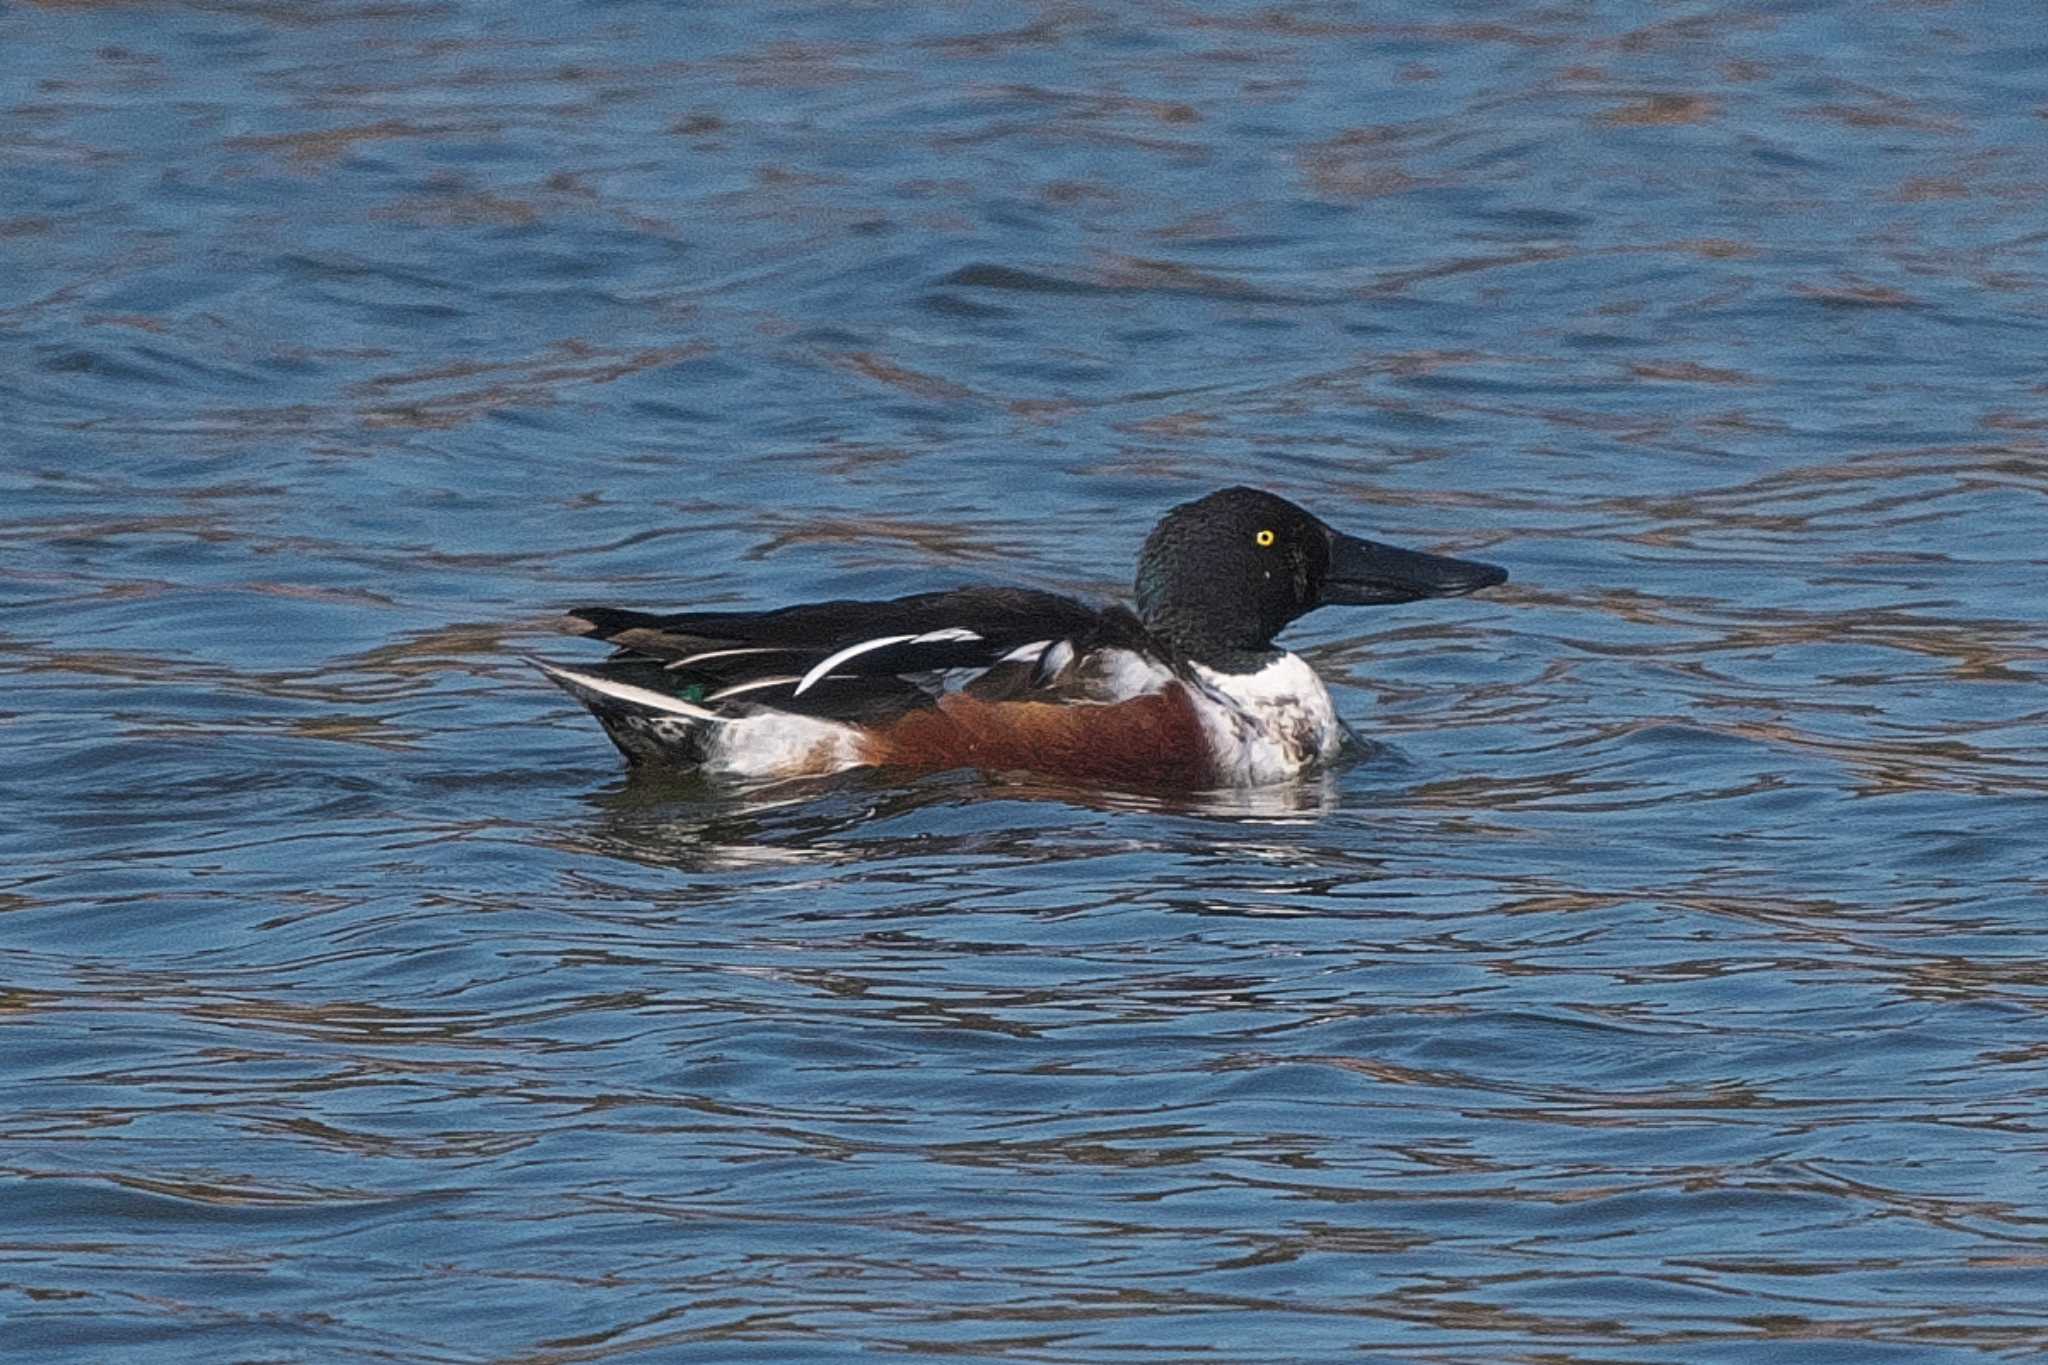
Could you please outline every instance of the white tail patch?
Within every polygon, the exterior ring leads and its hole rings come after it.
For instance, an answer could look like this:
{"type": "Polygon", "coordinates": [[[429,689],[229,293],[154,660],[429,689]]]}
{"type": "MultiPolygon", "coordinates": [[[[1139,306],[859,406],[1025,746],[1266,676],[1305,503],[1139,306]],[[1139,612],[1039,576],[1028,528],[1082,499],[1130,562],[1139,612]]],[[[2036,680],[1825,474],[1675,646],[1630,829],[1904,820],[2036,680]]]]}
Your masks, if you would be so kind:
{"type": "Polygon", "coordinates": [[[836,668],[855,657],[879,649],[901,644],[922,644],[976,641],[982,638],[978,633],[962,628],[945,628],[916,635],[892,635],[864,641],[841,649],[810,669],[797,684],[793,696],[802,694],[836,668]]]}
{"type": "Polygon", "coordinates": [[[552,680],[621,702],[668,714],[709,722],[723,722],[729,719],[703,707],[651,689],[611,680],[591,674],[555,667],[537,660],[529,660],[552,680]]]}

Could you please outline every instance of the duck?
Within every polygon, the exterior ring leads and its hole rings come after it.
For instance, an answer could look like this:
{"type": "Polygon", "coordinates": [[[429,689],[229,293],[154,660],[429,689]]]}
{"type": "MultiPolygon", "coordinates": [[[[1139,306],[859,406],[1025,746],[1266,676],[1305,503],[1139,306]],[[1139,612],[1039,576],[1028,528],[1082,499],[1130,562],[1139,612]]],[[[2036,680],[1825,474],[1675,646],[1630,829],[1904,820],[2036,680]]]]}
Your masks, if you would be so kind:
{"type": "Polygon", "coordinates": [[[1171,507],[1142,542],[1131,606],[1089,604],[1055,592],[1012,586],[966,586],[881,600],[820,600],[767,610],[652,613],[612,607],[573,608],[559,628],[613,646],[609,659],[580,666],[530,659],[547,678],[587,706],[631,767],[681,770],[728,782],[770,782],[864,768],[919,773],[968,768],[1129,790],[1203,791],[1285,784],[1332,762],[1351,733],[1314,668],[1274,639],[1298,617],[1327,606],[1383,606],[1473,593],[1507,581],[1501,566],[1406,549],[1343,533],[1283,496],[1239,485],[1171,507]]]}

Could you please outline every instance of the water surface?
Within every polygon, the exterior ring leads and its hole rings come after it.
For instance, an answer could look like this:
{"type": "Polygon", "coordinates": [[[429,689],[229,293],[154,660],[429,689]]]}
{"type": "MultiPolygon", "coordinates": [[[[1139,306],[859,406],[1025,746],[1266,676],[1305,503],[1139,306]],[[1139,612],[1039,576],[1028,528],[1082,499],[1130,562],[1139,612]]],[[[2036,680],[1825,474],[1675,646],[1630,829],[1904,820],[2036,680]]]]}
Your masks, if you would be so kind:
{"type": "Polygon", "coordinates": [[[1750,5],[651,6],[45,4],[0,6],[0,797],[0,1308],[10,1355],[41,1360],[792,1361],[926,1355],[1030,1361],[2019,1360],[2048,1348],[2048,638],[2043,45],[2024,6],[1750,5]],[[905,782],[869,775],[755,794],[628,781],[593,723],[520,661],[586,652],[542,624],[574,603],[744,605],[1005,580],[1112,598],[1163,507],[1237,481],[1273,487],[1354,532],[1507,564],[1513,582],[1478,599],[1312,616],[1291,632],[1374,747],[1316,783],[1251,798],[1173,801],[960,775],[905,782]]]}

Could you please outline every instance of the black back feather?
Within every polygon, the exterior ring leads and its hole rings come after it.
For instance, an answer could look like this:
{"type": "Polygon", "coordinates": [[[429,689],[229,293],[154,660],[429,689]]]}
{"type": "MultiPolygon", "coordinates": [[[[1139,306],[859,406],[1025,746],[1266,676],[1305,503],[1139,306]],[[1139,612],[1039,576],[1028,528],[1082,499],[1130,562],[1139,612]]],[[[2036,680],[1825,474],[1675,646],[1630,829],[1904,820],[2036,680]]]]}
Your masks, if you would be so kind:
{"type": "Polygon", "coordinates": [[[1030,642],[1093,638],[1113,616],[1138,627],[1127,611],[1106,613],[1062,595],[1029,589],[980,587],[920,594],[884,601],[838,600],[757,612],[648,613],[609,607],[578,608],[565,617],[565,628],[618,646],[613,658],[586,671],[705,705],[719,705],[719,692],[744,687],[729,700],[733,706],[754,703],[825,719],[874,722],[933,702],[936,694],[916,677],[958,669],[997,667],[1007,654],[1030,642]],[[793,682],[841,650],[878,638],[970,631],[976,638],[897,643],[867,650],[835,665],[830,673],[796,696],[793,682]]]}

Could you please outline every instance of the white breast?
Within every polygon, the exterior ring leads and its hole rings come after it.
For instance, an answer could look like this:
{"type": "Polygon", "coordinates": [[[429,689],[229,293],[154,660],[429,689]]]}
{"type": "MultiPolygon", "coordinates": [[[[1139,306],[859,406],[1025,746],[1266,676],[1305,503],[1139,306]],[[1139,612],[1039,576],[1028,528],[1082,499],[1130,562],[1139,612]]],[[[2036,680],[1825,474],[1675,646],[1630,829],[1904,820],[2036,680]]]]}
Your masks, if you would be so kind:
{"type": "Polygon", "coordinates": [[[1328,690],[1313,669],[1295,654],[1288,653],[1253,674],[1220,673],[1197,664],[1192,668],[1203,688],[1199,710],[1226,782],[1236,785],[1262,785],[1290,780],[1315,765],[1333,759],[1341,747],[1341,730],[1328,690]]]}

